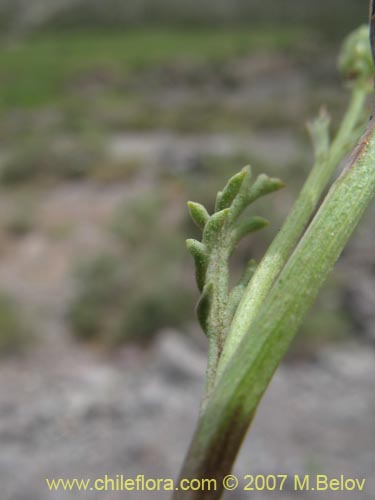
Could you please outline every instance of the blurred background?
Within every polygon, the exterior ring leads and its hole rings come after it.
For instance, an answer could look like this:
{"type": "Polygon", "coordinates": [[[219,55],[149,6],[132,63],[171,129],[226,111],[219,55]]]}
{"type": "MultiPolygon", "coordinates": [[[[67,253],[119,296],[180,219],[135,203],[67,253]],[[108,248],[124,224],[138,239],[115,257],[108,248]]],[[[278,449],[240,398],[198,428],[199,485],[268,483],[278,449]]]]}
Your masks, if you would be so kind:
{"type": "MultiPolygon", "coordinates": [[[[271,220],[268,228],[248,239],[240,248],[233,263],[234,275],[251,256],[259,260],[287,214],[312,164],[312,155],[304,124],[324,105],[329,109],[335,131],[350,96],[335,67],[342,37],[367,20],[367,0],[189,0],[0,0],[0,482],[3,500],[90,499],[120,499],[125,493],[49,492],[43,478],[147,475],[151,477],[176,477],[193,430],[204,386],[206,342],[193,317],[197,298],[192,261],[186,253],[184,239],[198,234],[186,214],[186,200],[193,199],[212,208],[216,191],[235,173],[250,162],[255,172],[281,177],[288,187],[254,205],[255,212],[271,220]]],[[[367,478],[367,489],[359,498],[374,498],[373,380],[374,376],[374,210],[372,206],[335,269],[267,393],[237,465],[237,473],[346,475],[367,478]]],[[[165,498],[163,493],[126,493],[128,499],[165,498]]],[[[261,491],[254,499],[276,498],[261,491]]],[[[229,498],[250,498],[237,490],[229,498]]],[[[293,498],[290,488],[279,498],[293,498]]],[[[317,498],[307,492],[302,498],[317,498]]]]}

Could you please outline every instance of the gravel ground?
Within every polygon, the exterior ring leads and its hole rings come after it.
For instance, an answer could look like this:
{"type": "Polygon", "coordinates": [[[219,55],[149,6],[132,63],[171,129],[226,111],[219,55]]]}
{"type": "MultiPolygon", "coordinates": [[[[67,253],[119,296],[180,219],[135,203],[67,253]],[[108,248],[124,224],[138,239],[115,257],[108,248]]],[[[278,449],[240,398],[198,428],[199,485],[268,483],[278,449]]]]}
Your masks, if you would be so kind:
{"type": "MultiPolygon", "coordinates": [[[[48,492],[44,478],[92,478],[122,474],[131,478],[141,473],[148,477],[172,478],[176,476],[194,428],[204,383],[205,353],[194,341],[174,332],[163,332],[151,349],[145,350],[130,348],[120,351],[113,360],[86,349],[60,344],[53,340],[24,360],[8,360],[0,365],[0,479],[2,500],[107,499],[128,499],[167,498],[167,493],[121,492],[48,492]]],[[[321,352],[316,362],[285,365],[277,373],[257,415],[254,425],[243,447],[235,472],[242,479],[247,474],[288,474],[290,478],[295,474],[326,474],[331,477],[344,476],[367,479],[364,493],[294,493],[289,479],[283,493],[240,492],[245,482],[241,479],[239,489],[227,497],[242,499],[304,498],[313,499],[359,498],[365,500],[375,498],[374,468],[374,352],[366,346],[356,343],[328,349],[321,352]]]]}

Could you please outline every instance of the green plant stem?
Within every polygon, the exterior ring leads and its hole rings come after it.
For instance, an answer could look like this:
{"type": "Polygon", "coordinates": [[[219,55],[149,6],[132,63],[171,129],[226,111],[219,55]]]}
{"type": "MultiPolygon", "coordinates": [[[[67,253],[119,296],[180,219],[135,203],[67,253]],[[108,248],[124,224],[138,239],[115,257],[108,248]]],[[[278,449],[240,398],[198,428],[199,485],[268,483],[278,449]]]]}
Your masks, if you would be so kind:
{"type": "Polygon", "coordinates": [[[228,300],[229,275],[228,268],[228,252],[225,245],[220,245],[212,254],[207,272],[211,277],[212,281],[218,285],[214,288],[216,292],[213,296],[212,305],[210,313],[210,325],[212,325],[208,332],[209,352],[206,379],[206,393],[209,394],[213,387],[215,380],[216,371],[223,344],[223,336],[229,321],[227,310],[228,300]]]}
{"type": "Polygon", "coordinates": [[[219,379],[199,420],[197,429],[181,473],[181,478],[213,478],[217,480],[216,491],[176,491],[173,498],[177,500],[216,500],[221,497],[223,477],[230,472],[241,443],[262,396],[304,317],[317,295],[320,288],[375,194],[375,125],[373,119],[355,149],[341,175],[334,183],[308,229],[279,276],[252,325],[219,379]]]}
{"type": "Polygon", "coordinates": [[[353,136],[364,111],[364,106],[368,91],[365,85],[357,84],[354,88],[348,109],[338,132],[327,154],[318,157],[288,217],[278,234],[273,241],[259,265],[244,294],[231,324],[218,367],[217,375],[220,375],[248,330],[276,279],[300,238],[318,203],[328,182],[348,148],[354,143],[353,136]]]}

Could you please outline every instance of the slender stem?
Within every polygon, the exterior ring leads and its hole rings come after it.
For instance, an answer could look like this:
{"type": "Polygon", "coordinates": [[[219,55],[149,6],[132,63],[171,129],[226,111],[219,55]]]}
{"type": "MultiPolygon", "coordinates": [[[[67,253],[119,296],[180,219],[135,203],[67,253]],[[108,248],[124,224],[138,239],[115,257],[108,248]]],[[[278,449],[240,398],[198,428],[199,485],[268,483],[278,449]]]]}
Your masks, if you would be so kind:
{"type": "MultiPolygon", "coordinates": [[[[215,292],[212,298],[212,303],[209,317],[207,334],[209,341],[209,349],[208,362],[206,376],[206,398],[210,393],[214,385],[217,367],[223,344],[224,335],[228,328],[229,324],[229,318],[227,313],[229,280],[228,257],[227,245],[223,243],[216,249],[212,251],[210,261],[207,272],[215,286],[215,292]]],[[[224,234],[221,238],[225,238],[224,234]]]]}
{"type": "Polygon", "coordinates": [[[353,135],[364,110],[364,105],[367,93],[365,86],[359,84],[354,87],[349,107],[334,141],[326,157],[318,157],[316,162],[283,226],[271,244],[250,282],[243,296],[230,327],[218,367],[217,376],[220,375],[248,330],[277,277],[287,261],[292,251],[299,240],[317,205],[328,182],[348,148],[353,141],[353,135]]]}
{"type": "Polygon", "coordinates": [[[189,479],[212,478],[217,480],[217,488],[213,491],[176,491],[173,498],[177,500],[217,500],[221,497],[223,477],[229,473],[248,427],[253,418],[259,402],[290,343],[319,290],[375,194],[375,121],[371,120],[367,129],[350,158],[342,174],[334,183],[308,229],[276,281],[253,323],[251,330],[243,339],[216,385],[201,417],[180,477],[189,479]]]}

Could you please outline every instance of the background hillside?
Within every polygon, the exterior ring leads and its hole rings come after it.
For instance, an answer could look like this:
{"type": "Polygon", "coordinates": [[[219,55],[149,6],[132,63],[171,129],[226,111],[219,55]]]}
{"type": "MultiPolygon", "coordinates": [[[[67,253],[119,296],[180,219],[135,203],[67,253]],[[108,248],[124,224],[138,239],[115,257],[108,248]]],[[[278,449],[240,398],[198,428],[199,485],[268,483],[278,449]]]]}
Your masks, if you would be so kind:
{"type": "Polygon", "coordinates": [[[58,27],[87,26],[129,26],[143,24],[159,24],[172,23],[194,25],[231,25],[263,23],[272,24],[296,22],[313,25],[327,29],[327,34],[341,35],[362,18],[367,4],[366,0],[318,0],[314,2],[307,0],[280,0],[276,2],[269,0],[191,0],[187,2],[180,0],[108,0],[104,2],[100,0],[1,0],[0,7],[3,30],[16,29],[35,29],[50,26],[58,27]],[[335,28],[329,31],[330,26],[335,28]]]}

